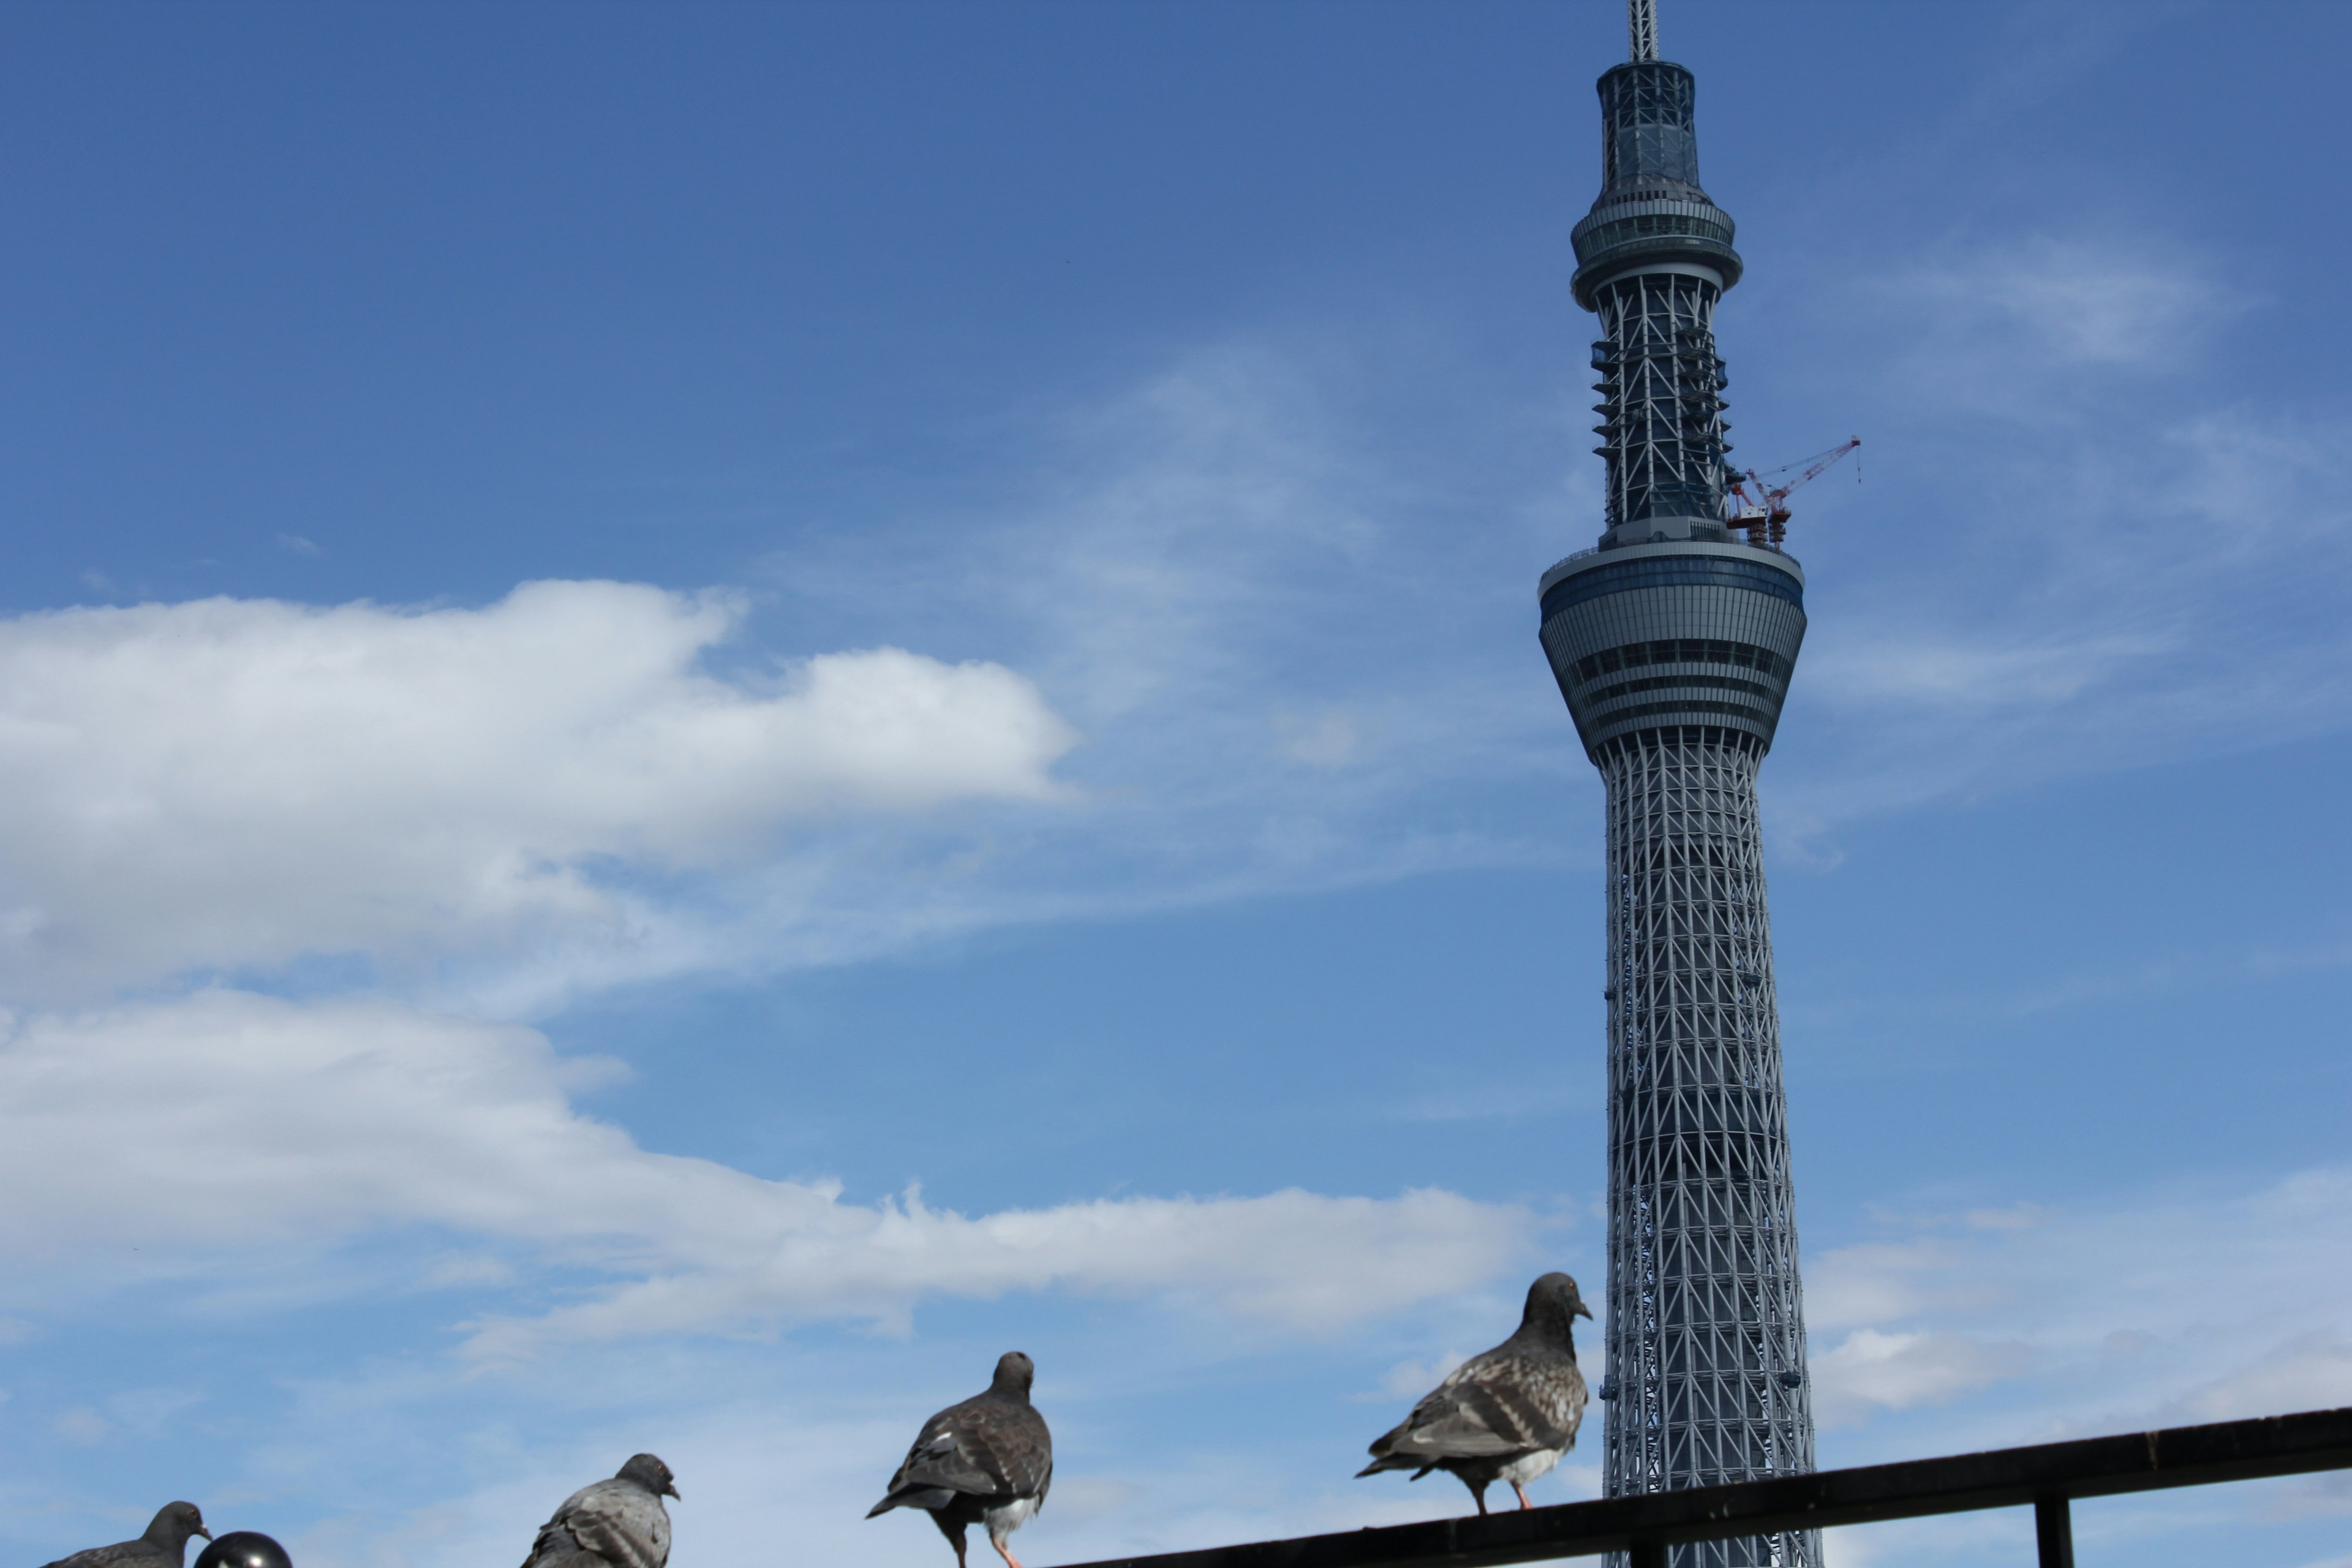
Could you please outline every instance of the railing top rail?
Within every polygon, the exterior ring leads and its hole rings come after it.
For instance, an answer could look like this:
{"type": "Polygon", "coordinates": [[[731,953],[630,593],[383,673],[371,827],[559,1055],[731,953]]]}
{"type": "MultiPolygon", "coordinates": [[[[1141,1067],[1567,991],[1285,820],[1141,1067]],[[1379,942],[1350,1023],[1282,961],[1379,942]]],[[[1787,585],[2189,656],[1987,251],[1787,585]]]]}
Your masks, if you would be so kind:
{"type": "Polygon", "coordinates": [[[2026,1504],[2040,1499],[2090,1497],[2352,1468],[2352,1406],[1932,1458],[1339,1533],[1102,1561],[1071,1568],[1483,1568],[1626,1550],[1633,1545],[1721,1539],[2026,1504]]]}

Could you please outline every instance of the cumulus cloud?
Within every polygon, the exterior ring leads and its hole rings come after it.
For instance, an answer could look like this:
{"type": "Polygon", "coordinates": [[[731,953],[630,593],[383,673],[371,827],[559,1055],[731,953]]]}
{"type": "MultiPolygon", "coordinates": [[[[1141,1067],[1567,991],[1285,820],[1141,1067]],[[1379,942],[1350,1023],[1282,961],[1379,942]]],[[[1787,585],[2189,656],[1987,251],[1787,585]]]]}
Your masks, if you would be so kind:
{"type": "Polygon", "coordinates": [[[483,608],[333,607],[231,599],[36,614],[0,622],[0,979],[18,993],[147,981],[195,968],[268,967],[305,954],[509,950],[583,927],[626,927],[633,906],[615,884],[633,869],[657,874],[761,854],[782,824],[844,812],[920,812],[962,800],[1048,801],[1058,794],[1048,770],[1076,739],[1028,680],[997,664],[947,664],[892,647],[825,655],[761,674],[719,676],[704,664],[741,619],[736,600],[609,583],[547,581],[483,608]]]}
{"type": "MultiPolygon", "coordinates": [[[[405,1226],[490,1238],[606,1282],[550,1312],[475,1324],[477,1354],[517,1356],[551,1339],[606,1340],[652,1333],[751,1330],[794,1320],[847,1317],[898,1322],[927,1294],[990,1297],[1024,1289],[1170,1296],[1295,1331],[1320,1331],[1464,1289],[1518,1258],[1533,1226],[1526,1212],[1427,1190],[1382,1200],[1282,1192],[1258,1196],[1106,1199],[970,1217],[908,1194],[873,1205],[847,1203],[835,1184],[764,1180],[709,1161],[656,1153],[573,1108],[566,1089],[611,1065],[560,1059],[539,1033],[358,1000],[308,1004],[215,991],[182,1001],[21,1022],[0,1051],[0,1182],[13,1196],[0,1218],[0,1248],[71,1265],[81,1250],[140,1246],[158,1268],[201,1272],[226,1250],[313,1242],[405,1226]]],[[[446,1283],[446,1255],[419,1266],[421,1275],[446,1283]]],[[[494,1282],[495,1268],[464,1263],[459,1278],[494,1282]]]]}

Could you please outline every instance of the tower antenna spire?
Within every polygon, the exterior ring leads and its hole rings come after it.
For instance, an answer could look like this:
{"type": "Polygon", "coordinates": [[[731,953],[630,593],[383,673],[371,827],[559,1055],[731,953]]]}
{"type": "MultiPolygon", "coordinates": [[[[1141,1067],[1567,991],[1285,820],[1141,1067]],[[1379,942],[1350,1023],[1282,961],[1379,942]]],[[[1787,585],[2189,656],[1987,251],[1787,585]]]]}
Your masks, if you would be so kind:
{"type": "Polygon", "coordinates": [[[1655,0],[1628,0],[1628,18],[1630,43],[1630,61],[1636,63],[1654,61],[1659,58],[1655,0]]]}

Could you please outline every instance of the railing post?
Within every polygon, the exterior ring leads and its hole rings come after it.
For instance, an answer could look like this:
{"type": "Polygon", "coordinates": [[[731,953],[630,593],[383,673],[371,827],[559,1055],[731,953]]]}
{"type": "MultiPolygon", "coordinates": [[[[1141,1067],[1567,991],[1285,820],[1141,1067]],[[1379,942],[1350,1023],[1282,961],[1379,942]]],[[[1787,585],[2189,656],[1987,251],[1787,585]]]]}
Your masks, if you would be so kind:
{"type": "Polygon", "coordinates": [[[1638,1541],[1631,1544],[1629,1552],[1629,1568],[1666,1568],[1667,1549],[1664,1543],[1653,1541],[1638,1541]]]}
{"type": "Polygon", "coordinates": [[[2064,1495],[2038,1497],[2034,1502],[2035,1528],[2040,1568],[2074,1568],[2074,1558],[2072,1540],[2069,1500],[2064,1495]]]}

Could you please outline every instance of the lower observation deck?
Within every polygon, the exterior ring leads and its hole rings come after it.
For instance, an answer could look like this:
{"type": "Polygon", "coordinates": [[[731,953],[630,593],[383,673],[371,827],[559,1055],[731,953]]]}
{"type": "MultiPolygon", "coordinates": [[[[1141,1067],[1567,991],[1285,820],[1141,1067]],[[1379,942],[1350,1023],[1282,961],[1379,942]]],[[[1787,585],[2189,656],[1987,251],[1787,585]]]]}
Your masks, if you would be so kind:
{"type": "Polygon", "coordinates": [[[1805,628],[1802,568],[1780,552],[1742,544],[1678,539],[1573,555],[1546,573],[1539,586],[1544,648],[1587,750],[1597,760],[1605,742],[1645,730],[1694,725],[1733,731],[1754,742],[1760,752],[1771,744],[1805,628]]]}

